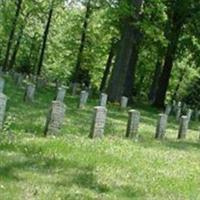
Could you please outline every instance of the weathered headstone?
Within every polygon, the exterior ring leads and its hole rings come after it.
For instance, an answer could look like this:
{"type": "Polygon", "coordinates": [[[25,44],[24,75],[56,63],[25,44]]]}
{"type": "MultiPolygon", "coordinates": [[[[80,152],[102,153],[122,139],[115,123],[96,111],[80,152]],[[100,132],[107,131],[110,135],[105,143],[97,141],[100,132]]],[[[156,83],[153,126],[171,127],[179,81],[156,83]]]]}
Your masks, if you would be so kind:
{"type": "Polygon", "coordinates": [[[193,111],[192,109],[188,109],[187,113],[188,123],[190,123],[192,117],[193,111]]]}
{"type": "Polygon", "coordinates": [[[67,87],[66,86],[62,86],[58,88],[56,100],[59,101],[63,102],[66,94],[66,91],[67,87]]]}
{"type": "Polygon", "coordinates": [[[72,96],[75,96],[77,94],[77,90],[79,85],[78,83],[72,83],[72,96]]]}
{"type": "Polygon", "coordinates": [[[108,95],[104,93],[101,93],[100,98],[99,106],[101,106],[106,107],[107,103],[107,101],[108,95]]]}
{"type": "Polygon", "coordinates": [[[127,108],[128,100],[128,98],[124,96],[122,96],[121,99],[121,104],[120,102],[121,108],[127,108]]]}
{"type": "Polygon", "coordinates": [[[128,122],[127,124],[126,137],[132,138],[136,138],[138,133],[140,118],[140,112],[135,110],[130,110],[129,113],[128,122]]]}
{"type": "Polygon", "coordinates": [[[0,93],[3,93],[5,84],[5,80],[4,79],[0,77],[0,93]]]}
{"type": "Polygon", "coordinates": [[[167,104],[165,111],[166,116],[167,115],[170,115],[172,108],[173,107],[169,104],[167,104]]]}
{"type": "Polygon", "coordinates": [[[165,114],[159,114],[159,118],[157,124],[155,138],[158,139],[163,139],[165,135],[166,131],[167,123],[168,116],[165,114]]]}
{"type": "Polygon", "coordinates": [[[81,91],[80,98],[78,106],[78,108],[84,108],[84,107],[87,102],[88,96],[88,92],[86,91],[81,91]]]}
{"type": "Polygon", "coordinates": [[[15,83],[17,86],[21,86],[23,81],[24,76],[23,75],[19,73],[15,73],[14,78],[15,83]]]}
{"type": "Polygon", "coordinates": [[[34,99],[35,92],[35,88],[36,88],[34,84],[30,83],[28,83],[26,87],[25,93],[24,96],[24,101],[28,102],[32,102],[34,99]]]}
{"type": "Polygon", "coordinates": [[[47,117],[47,119],[44,134],[47,135],[54,135],[58,134],[63,124],[65,115],[66,107],[64,103],[60,101],[53,101],[52,104],[51,108],[47,117]]]}
{"type": "Polygon", "coordinates": [[[199,121],[200,111],[197,109],[195,109],[194,115],[195,121],[199,121]]]}
{"type": "Polygon", "coordinates": [[[182,139],[186,138],[186,136],[188,128],[188,117],[186,116],[182,116],[180,122],[179,130],[178,135],[178,139],[182,139]]]}
{"type": "Polygon", "coordinates": [[[176,120],[179,121],[181,116],[181,102],[178,102],[176,109],[176,120]]]}
{"type": "Polygon", "coordinates": [[[7,100],[7,96],[2,93],[0,93],[0,129],[4,128],[3,127],[5,116],[6,110],[7,100]]]}
{"type": "Polygon", "coordinates": [[[106,108],[101,106],[98,106],[94,108],[94,113],[91,129],[89,137],[92,138],[102,138],[104,134],[104,130],[106,121],[107,110],[106,108]]]}

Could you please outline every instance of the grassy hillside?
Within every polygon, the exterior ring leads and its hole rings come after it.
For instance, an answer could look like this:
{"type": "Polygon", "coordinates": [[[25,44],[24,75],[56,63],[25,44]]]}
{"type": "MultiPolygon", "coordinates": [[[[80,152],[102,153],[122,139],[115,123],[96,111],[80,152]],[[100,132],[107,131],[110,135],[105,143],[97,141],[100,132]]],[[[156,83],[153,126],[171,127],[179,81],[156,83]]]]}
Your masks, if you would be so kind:
{"type": "Polygon", "coordinates": [[[142,116],[139,133],[140,135],[138,141],[132,141],[124,138],[127,120],[127,110],[121,111],[117,105],[109,105],[105,136],[104,140],[92,140],[88,138],[93,112],[93,108],[97,103],[98,100],[90,100],[87,107],[81,111],[77,109],[78,97],[72,97],[68,95],[65,100],[67,107],[65,122],[63,129],[58,137],[53,137],[43,138],[44,125],[50,104],[56,93],[55,89],[51,88],[44,89],[37,91],[35,102],[31,104],[23,102],[23,88],[19,89],[14,85],[13,81],[8,79],[6,84],[5,93],[9,98],[6,126],[7,125],[8,130],[0,133],[0,199],[4,200],[33,199],[44,199],[53,200],[62,199],[77,200],[81,199],[86,200],[94,199],[98,200],[139,199],[200,199],[200,150],[198,124],[193,122],[186,140],[182,141],[176,141],[178,126],[173,117],[170,118],[165,141],[154,141],[155,126],[158,112],[145,106],[136,108],[140,111],[142,116]]]}

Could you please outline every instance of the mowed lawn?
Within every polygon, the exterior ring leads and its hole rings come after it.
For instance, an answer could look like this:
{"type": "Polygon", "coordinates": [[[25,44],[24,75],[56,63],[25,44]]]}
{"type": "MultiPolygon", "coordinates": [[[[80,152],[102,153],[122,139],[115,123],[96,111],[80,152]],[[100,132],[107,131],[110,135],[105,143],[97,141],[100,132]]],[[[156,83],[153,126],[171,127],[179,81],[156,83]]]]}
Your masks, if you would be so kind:
{"type": "Polygon", "coordinates": [[[78,97],[66,96],[65,103],[67,107],[65,122],[60,134],[56,137],[43,137],[43,132],[47,113],[52,100],[53,100],[57,91],[53,88],[40,89],[37,92],[35,100],[32,104],[23,102],[23,88],[19,88],[8,78],[6,84],[5,93],[9,97],[6,126],[6,131],[1,131],[0,138],[0,200],[27,200],[38,199],[57,200],[61,199],[78,200],[87,200],[94,199],[98,200],[155,199],[172,199],[177,200],[200,199],[200,153],[199,130],[198,123],[192,122],[186,140],[177,141],[178,125],[173,117],[170,117],[165,141],[156,141],[154,138],[156,121],[159,112],[147,106],[138,106],[134,109],[140,110],[142,117],[139,132],[139,137],[137,141],[128,140],[124,137],[126,128],[127,118],[127,110],[120,110],[118,105],[108,105],[108,114],[104,140],[92,140],[88,138],[93,114],[93,107],[97,105],[98,99],[90,99],[85,109],[81,110],[77,109],[78,97]]]}

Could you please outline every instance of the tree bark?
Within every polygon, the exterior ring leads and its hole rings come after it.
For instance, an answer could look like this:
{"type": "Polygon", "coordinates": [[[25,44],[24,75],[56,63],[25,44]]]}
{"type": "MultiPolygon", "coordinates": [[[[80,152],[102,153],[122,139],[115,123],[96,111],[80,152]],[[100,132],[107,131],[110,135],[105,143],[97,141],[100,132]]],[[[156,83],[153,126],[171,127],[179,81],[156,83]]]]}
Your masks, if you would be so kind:
{"type": "MultiPolygon", "coordinates": [[[[83,26],[81,37],[79,50],[78,51],[77,59],[75,68],[72,80],[72,82],[81,82],[80,77],[80,75],[84,72],[81,72],[81,66],[83,57],[84,47],[85,49],[86,35],[87,31],[89,22],[89,20],[91,13],[91,0],[88,0],[86,8],[86,10],[83,26]]],[[[87,71],[86,73],[88,73],[87,71]]]]}
{"type": "Polygon", "coordinates": [[[103,92],[105,90],[106,86],[106,85],[110,71],[112,66],[112,62],[115,55],[115,43],[113,38],[111,45],[111,48],[110,49],[108,58],[105,69],[104,71],[102,80],[100,86],[100,92],[103,92]]]}
{"type": "Polygon", "coordinates": [[[152,82],[149,93],[148,97],[150,102],[154,102],[156,95],[156,93],[158,85],[159,80],[162,70],[162,58],[159,54],[155,69],[152,82]]]}
{"type": "Polygon", "coordinates": [[[39,59],[37,70],[37,76],[40,76],[42,67],[43,65],[44,58],[46,47],[46,45],[48,37],[50,27],[52,19],[53,11],[53,1],[52,3],[49,11],[47,23],[44,31],[43,37],[42,46],[39,59]]]}
{"type": "Polygon", "coordinates": [[[124,86],[124,90],[123,95],[129,98],[129,104],[132,104],[133,102],[133,97],[135,94],[134,88],[135,82],[135,75],[137,62],[138,60],[139,46],[138,44],[134,44],[132,49],[132,53],[128,67],[128,68],[127,72],[124,86]]]}
{"type": "Polygon", "coordinates": [[[163,68],[159,81],[158,89],[156,93],[156,97],[154,101],[153,105],[159,108],[164,108],[165,104],[165,100],[170,78],[174,60],[178,45],[179,36],[181,31],[182,25],[183,24],[176,26],[178,25],[174,24],[174,29],[173,27],[171,39],[168,45],[166,54],[165,56],[163,68]]]}
{"type": "Polygon", "coordinates": [[[13,22],[11,29],[11,30],[8,41],[7,46],[5,58],[3,65],[3,71],[6,71],[7,69],[9,60],[10,52],[13,42],[16,28],[18,19],[20,14],[22,2],[22,0],[18,0],[17,2],[17,6],[13,22]]]}
{"type": "MultiPolygon", "coordinates": [[[[109,82],[107,90],[109,101],[113,102],[118,101],[120,101],[121,96],[124,94],[124,91],[126,84],[125,82],[127,77],[128,79],[130,74],[127,75],[127,71],[129,70],[134,73],[134,67],[135,69],[136,62],[131,60],[131,58],[134,52],[137,52],[134,46],[134,49],[133,46],[138,44],[137,38],[138,34],[138,30],[134,25],[133,23],[137,22],[139,19],[141,7],[143,3],[143,0],[134,0],[132,1],[130,6],[131,6],[135,8],[135,12],[134,17],[129,17],[124,19],[123,23],[124,25],[122,29],[122,34],[118,51],[115,63],[109,82]],[[130,64],[130,69],[129,67],[130,64]]],[[[132,74],[133,77],[129,77],[131,78],[127,81],[129,83],[134,79],[134,74],[132,74]]],[[[129,95],[133,94],[132,93],[132,92],[128,91],[129,95]]],[[[129,87],[132,88],[132,84],[129,84],[129,87]]]]}
{"type": "Polygon", "coordinates": [[[21,40],[23,36],[24,30],[27,22],[28,16],[29,18],[30,13],[27,13],[27,14],[24,19],[24,23],[21,25],[19,35],[18,33],[18,37],[16,43],[14,47],[14,49],[12,53],[10,61],[8,67],[10,71],[13,67],[15,63],[17,54],[20,46],[21,40]]]}

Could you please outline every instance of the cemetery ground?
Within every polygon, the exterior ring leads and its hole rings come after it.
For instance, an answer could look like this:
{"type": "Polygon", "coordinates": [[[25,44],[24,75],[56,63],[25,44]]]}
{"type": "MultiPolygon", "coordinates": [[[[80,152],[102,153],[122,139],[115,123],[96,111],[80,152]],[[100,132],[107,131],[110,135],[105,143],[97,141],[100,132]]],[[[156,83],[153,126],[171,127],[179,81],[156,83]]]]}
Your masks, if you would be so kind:
{"type": "Polygon", "coordinates": [[[5,125],[5,130],[0,135],[0,199],[4,200],[33,199],[72,199],[70,200],[82,199],[86,200],[93,199],[105,200],[126,199],[200,199],[200,151],[198,123],[194,122],[190,123],[190,129],[185,140],[177,140],[178,130],[178,124],[174,117],[170,117],[166,134],[166,138],[162,141],[154,139],[155,129],[159,111],[155,110],[144,105],[137,105],[134,109],[141,111],[141,121],[139,131],[139,137],[137,141],[125,138],[126,127],[128,117],[127,113],[128,109],[120,110],[118,105],[108,105],[108,113],[104,138],[93,140],[88,138],[92,121],[93,107],[97,105],[98,99],[90,99],[86,107],[81,110],[77,108],[78,98],[70,96],[68,91],[65,101],[67,108],[64,125],[60,134],[56,137],[44,137],[43,135],[45,122],[49,107],[56,93],[55,88],[38,89],[33,103],[23,103],[24,89],[16,87],[11,79],[6,79],[5,93],[9,98],[8,104],[7,119],[5,125]]]}

